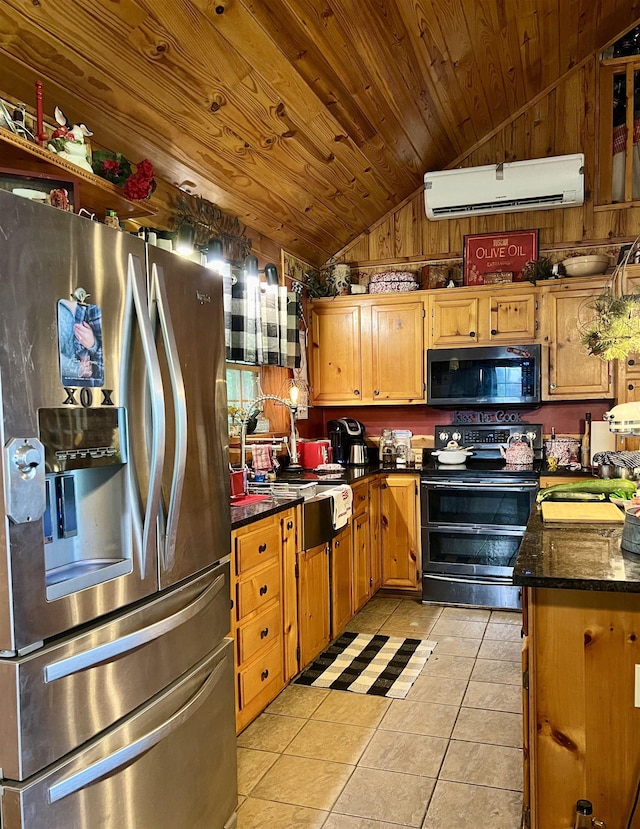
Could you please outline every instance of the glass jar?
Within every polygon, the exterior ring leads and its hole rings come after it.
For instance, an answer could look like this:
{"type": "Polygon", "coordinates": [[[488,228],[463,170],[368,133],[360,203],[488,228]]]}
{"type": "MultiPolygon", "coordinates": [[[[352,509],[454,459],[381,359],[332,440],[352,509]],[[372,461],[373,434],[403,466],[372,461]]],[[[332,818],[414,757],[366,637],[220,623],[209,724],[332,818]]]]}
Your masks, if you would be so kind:
{"type": "Polygon", "coordinates": [[[380,461],[384,467],[396,466],[397,452],[397,445],[390,429],[384,428],[382,432],[379,445],[380,461]]]}

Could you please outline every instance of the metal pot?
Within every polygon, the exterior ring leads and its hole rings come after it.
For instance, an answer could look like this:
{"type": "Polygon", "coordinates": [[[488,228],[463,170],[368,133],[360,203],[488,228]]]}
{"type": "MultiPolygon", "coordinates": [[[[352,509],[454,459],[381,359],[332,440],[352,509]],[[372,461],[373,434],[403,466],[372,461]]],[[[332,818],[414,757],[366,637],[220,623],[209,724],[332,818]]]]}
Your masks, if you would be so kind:
{"type": "Polygon", "coordinates": [[[632,468],[606,464],[597,466],[593,466],[594,474],[603,479],[612,479],[619,478],[627,480],[640,480],[640,467],[632,468]]]}

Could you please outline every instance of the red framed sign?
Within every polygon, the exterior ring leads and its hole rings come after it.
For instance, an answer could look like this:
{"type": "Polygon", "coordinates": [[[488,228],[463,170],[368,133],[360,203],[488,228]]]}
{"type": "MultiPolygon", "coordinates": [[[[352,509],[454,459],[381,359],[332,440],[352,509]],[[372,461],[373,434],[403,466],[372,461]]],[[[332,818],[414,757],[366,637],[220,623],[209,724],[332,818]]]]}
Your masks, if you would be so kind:
{"type": "Polygon", "coordinates": [[[502,277],[499,281],[508,281],[506,275],[512,273],[512,281],[523,281],[522,270],[526,262],[538,259],[538,229],[513,232],[464,235],[463,269],[464,275],[464,285],[485,285],[485,275],[492,275],[487,279],[487,283],[498,281],[492,277],[498,274],[502,277]]]}

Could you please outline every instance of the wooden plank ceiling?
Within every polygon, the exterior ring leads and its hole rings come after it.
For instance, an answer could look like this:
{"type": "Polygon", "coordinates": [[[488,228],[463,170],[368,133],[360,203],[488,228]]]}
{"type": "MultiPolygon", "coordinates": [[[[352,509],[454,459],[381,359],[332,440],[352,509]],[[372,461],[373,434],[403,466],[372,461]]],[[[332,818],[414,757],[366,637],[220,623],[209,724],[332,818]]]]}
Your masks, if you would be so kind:
{"type": "Polygon", "coordinates": [[[34,79],[45,80],[45,113],[59,103],[70,118],[88,123],[100,144],[122,152],[133,161],[151,158],[160,177],[190,192],[199,193],[306,260],[319,265],[420,186],[425,171],[444,168],[584,58],[640,19],[640,0],[326,0],[4,0],[0,5],[0,88],[32,104],[34,79]]]}

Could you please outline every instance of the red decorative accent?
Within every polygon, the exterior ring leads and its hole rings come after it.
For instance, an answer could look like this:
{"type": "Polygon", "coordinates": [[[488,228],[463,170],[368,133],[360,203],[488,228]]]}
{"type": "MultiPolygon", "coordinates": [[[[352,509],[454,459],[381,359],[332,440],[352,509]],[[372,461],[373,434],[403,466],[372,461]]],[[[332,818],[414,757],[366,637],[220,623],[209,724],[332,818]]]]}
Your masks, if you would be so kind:
{"type": "Polygon", "coordinates": [[[484,274],[508,271],[513,272],[513,281],[524,281],[521,273],[525,263],[538,259],[538,229],[525,231],[468,235],[464,236],[464,285],[484,285],[484,274]]]}
{"type": "Polygon", "coordinates": [[[43,115],[43,107],[42,84],[40,81],[36,81],[35,85],[36,89],[36,139],[39,145],[40,146],[44,146],[47,140],[46,134],[44,130],[43,115]]]}

